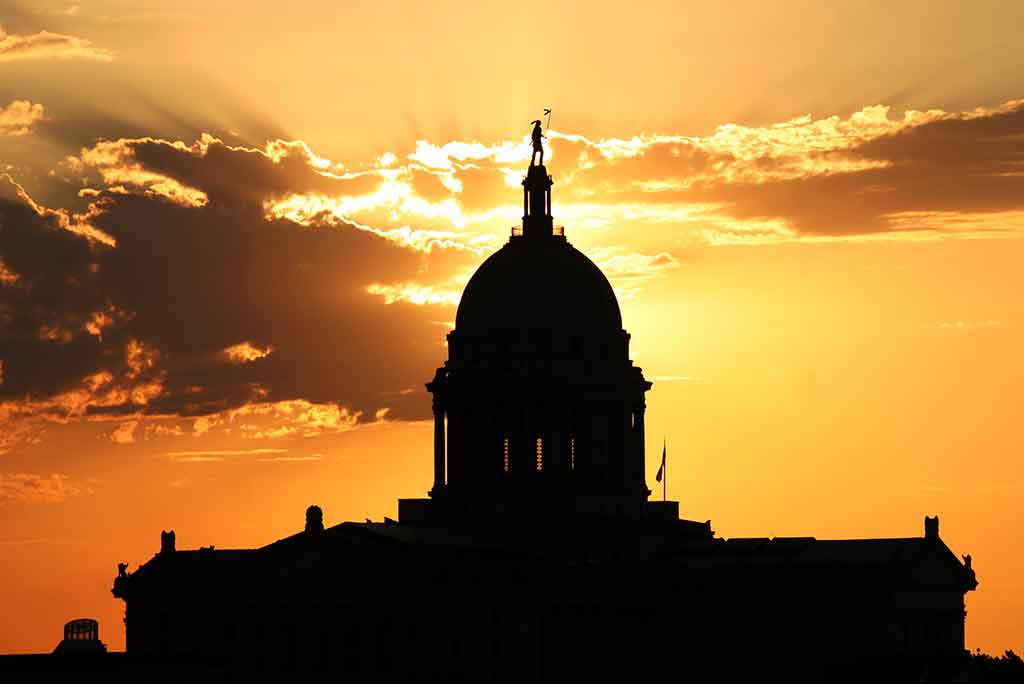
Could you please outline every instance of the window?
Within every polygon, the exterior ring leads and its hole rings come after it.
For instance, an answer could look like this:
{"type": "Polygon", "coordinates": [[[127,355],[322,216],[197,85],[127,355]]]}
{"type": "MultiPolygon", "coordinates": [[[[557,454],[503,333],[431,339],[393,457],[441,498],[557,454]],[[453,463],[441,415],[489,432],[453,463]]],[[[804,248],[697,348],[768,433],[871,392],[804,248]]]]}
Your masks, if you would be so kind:
{"type": "Polygon", "coordinates": [[[538,437],[536,440],[536,468],[537,472],[541,472],[543,469],[543,443],[542,438],[538,437]]]}
{"type": "Polygon", "coordinates": [[[507,473],[509,470],[510,446],[508,437],[504,437],[503,442],[503,472],[507,473]]]}

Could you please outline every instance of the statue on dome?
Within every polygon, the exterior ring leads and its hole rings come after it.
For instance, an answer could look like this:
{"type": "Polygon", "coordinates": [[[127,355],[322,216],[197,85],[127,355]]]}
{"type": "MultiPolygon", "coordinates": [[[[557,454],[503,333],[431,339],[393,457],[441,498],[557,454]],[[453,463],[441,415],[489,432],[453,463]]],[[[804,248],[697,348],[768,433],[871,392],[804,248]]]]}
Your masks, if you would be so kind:
{"type": "Polygon", "coordinates": [[[542,139],[545,137],[542,131],[540,120],[535,120],[531,122],[534,126],[532,132],[532,141],[533,153],[532,151],[530,166],[534,166],[534,160],[539,152],[540,160],[539,166],[543,166],[544,160],[544,152],[542,143],[542,139]]]}

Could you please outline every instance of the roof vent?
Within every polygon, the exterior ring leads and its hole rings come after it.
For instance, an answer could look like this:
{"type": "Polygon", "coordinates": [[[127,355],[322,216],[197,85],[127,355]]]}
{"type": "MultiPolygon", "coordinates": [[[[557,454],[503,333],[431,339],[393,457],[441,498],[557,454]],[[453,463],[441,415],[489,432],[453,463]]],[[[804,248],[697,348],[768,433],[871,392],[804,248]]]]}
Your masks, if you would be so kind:
{"type": "Polygon", "coordinates": [[[925,519],[925,539],[939,540],[939,517],[937,516],[932,517],[926,516],[925,519]]]}
{"type": "Polygon", "coordinates": [[[324,528],[322,509],[316,505],[311,505],[306,509],[305,520],[305,532],[312,534],[322,532],[324,528]]]}

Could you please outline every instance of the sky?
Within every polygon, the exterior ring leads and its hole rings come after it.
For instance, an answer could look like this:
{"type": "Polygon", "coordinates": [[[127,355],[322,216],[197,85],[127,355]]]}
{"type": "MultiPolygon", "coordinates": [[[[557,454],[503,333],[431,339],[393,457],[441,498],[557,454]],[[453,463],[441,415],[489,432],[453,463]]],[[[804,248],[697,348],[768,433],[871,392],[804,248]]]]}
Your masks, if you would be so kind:
{"type": "Polygon", "coordinates": [[[430,399],[423,385],[441,363],[463,285],[518,221],[531,120],[553,109],[546,146],[556,224],[607,274],[619,298],[634,360],[655,384],[647,397],[648,483],[653,483],[663,437],[668,443],[669,492],[687,519],[710,520],[719,536],[921,537],[924,515],[940,515],[942,537],[955,553],[972,555],[980,586],[967,596],[967,645],[993,653],[1024,648],[1023,474],[1024,332],[1024,52],[1017,34],[1024,15],[1021,2],[511,3],[38,1],[0,1],[0,607],[0,652],[50,651],[70,618],[96,617],[108,647],[123,649],[123,604],[109,594],[117,563],[142,564],[158,550],[160,530],[175,529],[179,546],[256,547],[302,529],[306,505],[320,504],[327,524],[395,515],[398,497],[422,497],[431,485],[430,399]]]}

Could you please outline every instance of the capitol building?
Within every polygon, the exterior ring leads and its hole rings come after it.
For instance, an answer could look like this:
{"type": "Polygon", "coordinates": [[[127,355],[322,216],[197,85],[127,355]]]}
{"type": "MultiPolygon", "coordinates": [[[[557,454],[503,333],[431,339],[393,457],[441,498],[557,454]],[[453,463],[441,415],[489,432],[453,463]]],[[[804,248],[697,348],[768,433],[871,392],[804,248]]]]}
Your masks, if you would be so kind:
{"type": "Polygon", "coordinates": [[[172,663],[185,680],[233,681],[266,677],[360,681],[635,681],[669,669],[688,681],[872,681],[880,671],[917,676],[964,653],[965,594],[977,584],[968,556],[963,562],[941,541],[938,517],[925,518],[920,536],[886,539],[722,538],[708,521],[680,520],[677,502],[653,500],[645,476],[645,395],[652,385],[630,358],[630,342],[613,289],[598,267],[571,244],[552,218],[552,180],[543,164],[531,164],[523,180],[523,218],[506,243],[480,266],[462,294],[446,359],[426,385],[433,399],[433,484],[423,498],[398,501],[398,519],[324,526],[322,510],[311,505],[295,534],[255,549],[177,549],[173,533],[164,533],[160,550],[132,574],[123,569],[114,582],[113,595],[124,601],[128,656],[140,663],[172,663]]]}

